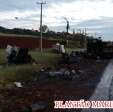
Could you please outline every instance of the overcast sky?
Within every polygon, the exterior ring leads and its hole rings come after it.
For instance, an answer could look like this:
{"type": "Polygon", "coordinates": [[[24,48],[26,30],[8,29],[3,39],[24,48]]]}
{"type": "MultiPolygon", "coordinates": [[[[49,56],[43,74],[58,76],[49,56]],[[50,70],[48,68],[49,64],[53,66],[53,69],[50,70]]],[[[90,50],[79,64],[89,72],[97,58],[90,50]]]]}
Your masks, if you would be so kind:
{"type": "MultiPolygon", "coordinates": [[[[65,31],[66,22],[64,19],[65,16],[70,22],[70,32],[72,32],[74,28],[76,32],[78,28],[83,30],[85,27],[90,35],[101,36],[102,36],[104,40],[113,40],[113,0],[46,0],[47,4],[43,6],[43,24],[46,24],[49,28],[50,30],[61,31],[65,31]]],[[[40,2],[42,0],[0,0],[0,26],[6,27],[9,28],[23,28],[38,29],[40,24],[40,5],[38,4],[36,4],[36,2],[40,2]],[[15,17],[18,17],[18,19],[15,19],[15,17]]]]}

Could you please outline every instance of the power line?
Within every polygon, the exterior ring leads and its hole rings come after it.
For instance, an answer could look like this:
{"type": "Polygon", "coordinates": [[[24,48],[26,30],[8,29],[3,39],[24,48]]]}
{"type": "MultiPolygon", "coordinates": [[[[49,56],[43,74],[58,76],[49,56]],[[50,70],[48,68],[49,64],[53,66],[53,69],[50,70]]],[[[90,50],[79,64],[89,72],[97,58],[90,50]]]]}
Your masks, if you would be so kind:
{"type": "Polygon", "coordinates": [[[40,37],[41,35],[40,42],[40,49],[42,53],[43,51],[43,47],[42,34],[42,15],[43,5],[47,3],[45,2],[37,2],[38,5],[39,3],[41,7],[40,20],[40,37]]]}

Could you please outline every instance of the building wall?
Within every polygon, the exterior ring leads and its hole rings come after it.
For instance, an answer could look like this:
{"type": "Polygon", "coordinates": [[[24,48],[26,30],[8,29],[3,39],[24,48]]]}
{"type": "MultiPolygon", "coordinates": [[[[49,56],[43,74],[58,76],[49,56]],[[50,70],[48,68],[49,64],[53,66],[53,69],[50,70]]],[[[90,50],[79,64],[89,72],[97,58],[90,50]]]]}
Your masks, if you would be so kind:
{"type": "MultiPolygon", "coordinates": [[[[40,38],[27,37],[23,37],[9,36],[0,36],[0,48],[7,48],[5,47],[9,44],[10,45],[26,48],[33,48],[31,49],[36,48],[40,48],[40,38]]],[[[51,40],[43,39],[43,48],[52,48],[52,46],[56,44],[56,42],[51,40]]]]}

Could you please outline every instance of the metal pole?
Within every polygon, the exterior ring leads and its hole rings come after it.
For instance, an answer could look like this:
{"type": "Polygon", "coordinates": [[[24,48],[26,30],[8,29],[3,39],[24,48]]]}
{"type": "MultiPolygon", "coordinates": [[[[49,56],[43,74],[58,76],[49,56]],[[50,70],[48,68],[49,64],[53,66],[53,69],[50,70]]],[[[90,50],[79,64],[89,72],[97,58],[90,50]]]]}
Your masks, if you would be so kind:
{"type": "Polygon", "coordinates": [[[40,21],[40,37],[41,35],[40,44],[40,48],[41,52],[43,52],[43,48],[42,37],[42,2],[41,4],[41,8],[40,21]]]}

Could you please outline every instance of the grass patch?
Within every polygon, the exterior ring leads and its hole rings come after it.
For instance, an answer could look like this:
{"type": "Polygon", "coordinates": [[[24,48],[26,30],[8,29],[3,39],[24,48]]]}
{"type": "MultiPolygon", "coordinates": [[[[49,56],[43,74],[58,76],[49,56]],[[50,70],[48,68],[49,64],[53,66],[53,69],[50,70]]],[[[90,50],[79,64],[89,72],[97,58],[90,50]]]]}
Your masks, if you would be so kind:
{"type": "Polygon", "coordinates": [[[57,60],[59,59],[60,55],[49,52],[45,52],[41,53],[37,51],[33,52],[35,51],[31,51],[30,53],[32,56],[38,63],[48,65],[52,65],[56,64],[57,60]]]}
{"type": "Polygon", "coordinates": [[[40,51],[34,50],[36,51],[31,51],[29,52],[31,55],[38,63],[37,65],[28,64],[22,65],[15,65],[7,66],[4,64],[6,63],[5,58],[5,50],[1,49],[0,52],[0,63],[1,65],[5,65],[5,66],[1,66],[0,69],[0,88],[2,87],[6,88],[5,87],[11,83],[13,83],[15,81],[26,81],[32,79],[34,75],[38,72],[41,67],[46,66],[54,66],[59,58],[60,56],[60,55],[52,53],[52,52],[45,51],[42,53],[38,52],[40,51]]]}
{"type": "Polygon", "coordinates": [[[6,62],[5,51],[6,50],[0,49],[0,64],[4,64],[6,62]]]}
{"type": "Polygon", "coordinates": [[[33,74],[34,76],[37,71],[38,73],[38,70],[43,66],[39,66],[27,65],[23,65],[19,66],[21,65],[13,66],[15,65],[1,68],[0,73],[0,83],[4,82],[8,83],[16,81],[26,81],[30,79],[31,77],[32,79],[33,74]]]}

